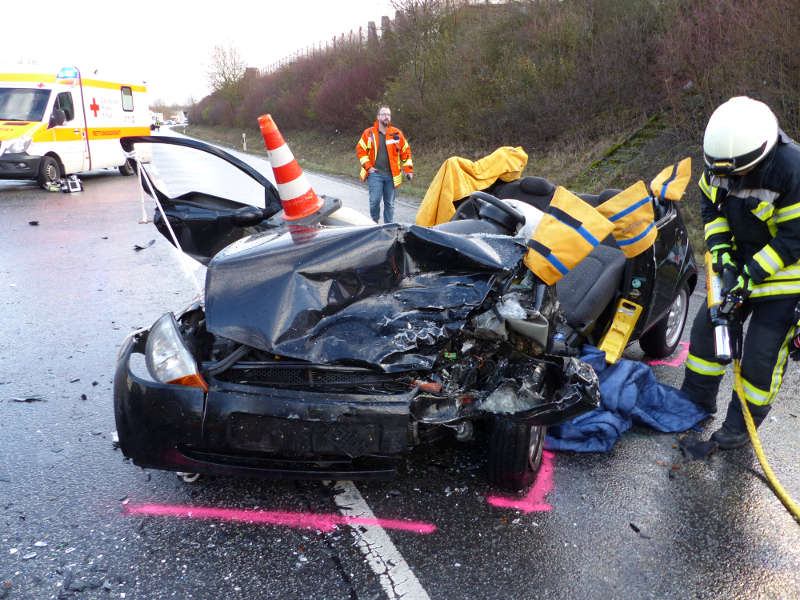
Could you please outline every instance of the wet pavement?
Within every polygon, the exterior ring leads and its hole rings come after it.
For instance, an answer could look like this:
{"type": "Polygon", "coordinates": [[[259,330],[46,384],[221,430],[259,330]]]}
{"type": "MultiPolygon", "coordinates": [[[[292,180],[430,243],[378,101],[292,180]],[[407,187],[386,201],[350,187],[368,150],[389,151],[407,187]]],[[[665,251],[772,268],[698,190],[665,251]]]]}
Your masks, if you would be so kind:
{"type": "MultiPolygon", "coordinates": [[[[189,485],[170,473],[139,469],[123,459],[113,442],[112,380],[117,350],[127,334],[188,303],[196,292],[195,282],[180,267],[176,253],[151,224],[140,224],[142,209],[136,180],[107,170],[83,177],[83,193],[47,193],[30,184],[0,182],[0,531],[0,598],[343,598],[800,598],[800,527],[769,489],[751,448],[716,453],[703,460],[687,460],[679,449],[683,434],[664,434],[635,425],[608,454],[547,453],[545,467],[529,494],[490,504],[497,492],[486,485],[482,445],[443,444],[414,451],[393,482],[336,484],[203,478],[189,485]],[[353,512],[359,497],[378,524],[343,525],[340,506],[345,495],[353,512]],[[176,516],[162,507],[224,508],[215,518],[176,516]],[[427,525],[429,533],[397,529],[390,519],[427,525]],[[131,515],[130,507],[161,507],[162,516],[131,515]]],[[[781,395],[760,431],[765,452],[778,478],[795,500],[800,499],[799,366],[790,362],[781,395]]],[[[308,174],[314,188],[364,211],[367,192],[362,185],[326,176],[308,174]]],[[[173,191],[197,180],[174,173],[175,159],[156,155],[160,174],[173,191]]],[[[653,366],[660,381],[679,386],[683,371],[680,351],[667,363],[653,366]]],[[[197,177],[216,177],[223,191],[231,188],[233,176],[212,174],[200,162],[189,162],[197,177]]],[[[686,434],[704,439],[723,421],[721,415],[686,434]]],[[[413,201],[400,201],[398,220],[413,219],[413,201]]],[[[703,306],[700,291],[691,297],[690,316],[703,306]]],[[[627,349],[626,358],[643,358],[636,344],[627,349]]],[[[729,398],[731,382],[728,374],[720,399],[729,398]]]]}

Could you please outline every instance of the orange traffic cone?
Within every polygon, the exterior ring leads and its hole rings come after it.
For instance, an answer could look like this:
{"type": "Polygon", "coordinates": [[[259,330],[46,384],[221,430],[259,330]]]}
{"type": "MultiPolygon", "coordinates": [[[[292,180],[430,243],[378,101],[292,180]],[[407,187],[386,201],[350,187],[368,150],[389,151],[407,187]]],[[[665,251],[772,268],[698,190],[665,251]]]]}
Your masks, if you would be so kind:
{"type": "Polygon", "coordinates": [[[323,206],[323,200],[316,195],[277,127],[270,114],[259,116],[258,120],[277,185],[278,191],[284,210],[283,219],[288,220],[294,220],[304,218],[318,211],[323,206]]]}

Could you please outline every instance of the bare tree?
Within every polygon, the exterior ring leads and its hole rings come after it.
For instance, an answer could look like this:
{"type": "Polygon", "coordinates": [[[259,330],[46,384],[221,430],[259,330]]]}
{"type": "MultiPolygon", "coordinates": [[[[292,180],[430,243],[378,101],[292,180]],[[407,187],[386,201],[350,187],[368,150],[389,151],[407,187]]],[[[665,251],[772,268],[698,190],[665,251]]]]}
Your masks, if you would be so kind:
{"type": "Polygon", "coordinates": [[[239,52],[234,46],[230,45],[216,45],[213,49],[207,74],[209,83],[213,91],[230,103],[231,107],[235,109],[241,100],[242,95],[241,84],[246,71],[246,64],[239,52]]]}

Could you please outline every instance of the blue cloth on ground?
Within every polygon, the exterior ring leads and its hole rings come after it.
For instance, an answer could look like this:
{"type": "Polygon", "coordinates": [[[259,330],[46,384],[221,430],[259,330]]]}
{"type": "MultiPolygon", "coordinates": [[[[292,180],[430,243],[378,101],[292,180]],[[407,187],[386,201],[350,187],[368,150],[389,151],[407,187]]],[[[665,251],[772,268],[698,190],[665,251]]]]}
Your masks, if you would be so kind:
{"type": "Polygon", "coordinates": [[[606,365],[604,352],[589,345],[583,347],[581,359],[593,367],[598,376],[601,395],[601,407],[562,423],[548,428],[545,447],[551,450],[566,450],[580,452],[609,452],[622,435],[634,422],[646,424],[662,432],[684,431],[707,416],[706,412],[690,400],[686,394],[671,386],[659,383],[649,365],[636,361],[621,359],[611,365],[606,365]]]}

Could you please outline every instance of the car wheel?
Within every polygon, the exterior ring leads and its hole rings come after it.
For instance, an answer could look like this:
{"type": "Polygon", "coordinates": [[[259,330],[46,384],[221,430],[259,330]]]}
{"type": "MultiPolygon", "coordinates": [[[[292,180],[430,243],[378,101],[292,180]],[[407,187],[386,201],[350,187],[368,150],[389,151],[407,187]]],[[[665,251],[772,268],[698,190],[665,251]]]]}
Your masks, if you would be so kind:
{"type": "Polygon", "coordinates": [[[491,484],[509,491],[518,492],[523,490],[532,483],[541,465],[546,426],[534,426],[518,422],[507,417],[497,417],[492,424],[488,452],[488,479],[491,484]]]}
{"type": "Polygon", "coordinates": [[[136,162],[132,159],[128,158],[124,164],[118,167],[120,172],[124,176],[133,176],[136,172],[136,162]]]}
{"type": "Polygon", "coordinates": [[[689,290],[687,284],[683,282],[666,316],[647,331],[639,340],[640,346],[647,356],[657,358],[666,358],[674,352],[680,341],[687,319],[689,304],[689,290]]]}
{"type": "Polygon", "coordinates": [[[49,184],[57,182],[61,179],[62,175],[60,166],[57,160],[50,156],[44,156],[41,161],[39,171],[37,178],[37,183],[44,188],[49,184]]]}

